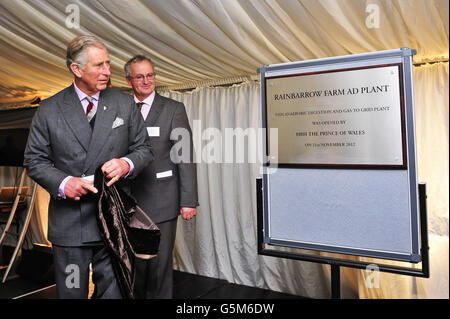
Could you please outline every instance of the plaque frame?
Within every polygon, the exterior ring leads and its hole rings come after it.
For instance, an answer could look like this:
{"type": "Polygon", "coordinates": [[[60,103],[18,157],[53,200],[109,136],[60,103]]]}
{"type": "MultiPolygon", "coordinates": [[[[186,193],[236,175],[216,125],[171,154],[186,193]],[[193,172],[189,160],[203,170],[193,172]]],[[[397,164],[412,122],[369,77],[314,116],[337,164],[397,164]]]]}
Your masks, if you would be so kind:
{"type": "MultiPolygon", "coordinates": [[[[307,72],[270,76],[264,76],[264,92],[267,92],[267,80],[291,77],[298,77],[312,75],[343,72],[379,68],[390,67],[394,66],[398,67],[399,95],[400,119],[401,135],[402,161],[398,164],[353,164],[313,163],[288,163],[277,161],[276,166],[282,168],[329,168],[362,169],[396,169],[407,170],[407,149],[406,134],[405,111],[405,93],[403,75],[403,63],[397,62],[398,63],[377,64],[360,66],[358,67],[331,68],[326,70],[307,72]]],[[[266,131],[266,138],[265,153],[268,158],[270,151],[270,147],[268,133],[271,127],[268,126],[268,110],[267,93],[262,96],[264,102],[263,107],[264,116],[263,117],[264,121],[263,126],[266,131]]],[[[269,167],[271,165],[270,160],[266,162],[269,167]]]]}
{"type": "MultiPolygon", "coordinates": [[[[417,51],[407,48],[400,49],[264,66],[257,70],[260,74],[262,111],[261,122],[267,133],[265,106],[265,78],[283,75],[290,76],[301,73],[397,64],[401,64],[402,72],[401,80],[404,134],[402,134],[405,167],[367,166],[321,166],[289,165],[283,166],[270,161],[270,153],[267,148],[268,135],[263,136],[262,147],[265,158],[262,185],[262,208],[261,212],[262,230],[262,240],[265,245],[297,248],[308,250],[417,263],[421,262],[423,255],[420,230],[419,205],[414,119],[414,100],[412,68],[412,57],[417,51]],[[379,221],[400,216],[398,223],[389,221],[389,229],[386,234],[394,236],[394,240],[386,238],[384,232],[371,232],[375,237],[369,237],[363,228],[372,224],[366,222],[369,218],[379,221]],[[345,232],[350,226],[360,238],[365,241],[363,247],[360,241],[345,232]],[[352,197],[352,192],[355,188],[362,193],[368,194],[365,198],[352,197]],[[328,210],[327,203],[334,203],[335,198],[339,198],[338,205],[328,210]],[[326,226],[322,221],[333,222],[333,229],[326,226]],[[318,191],[317,195],[313,192],[303,192],[309,187],[318,191]],[[329,181],[335,176],[340,176],[334,183],[329,181]],[[396,183],[391,184],[385,180],[385,176],[396,183]],[[379,193],[371,193],[366,190],[379,190],[379,193]],[[322,238],[316,237],[320,230],[322,238]],[[343,212],[348,219],[342,219],[343,212]],[[401,200],[402,206],[395,205],[401,200]],[[379,202],[386,206],[381,209],[379,202]],[[352,186],[354,182],[358,182],[357,186],[352,186]],[[305,193],[312,196],[301,196],[305,193]],[[336,191],[332,189],[344,189],[336,191]]],[[[374,224],[379,229],[383,229],[385,223],[374,224]]]]}

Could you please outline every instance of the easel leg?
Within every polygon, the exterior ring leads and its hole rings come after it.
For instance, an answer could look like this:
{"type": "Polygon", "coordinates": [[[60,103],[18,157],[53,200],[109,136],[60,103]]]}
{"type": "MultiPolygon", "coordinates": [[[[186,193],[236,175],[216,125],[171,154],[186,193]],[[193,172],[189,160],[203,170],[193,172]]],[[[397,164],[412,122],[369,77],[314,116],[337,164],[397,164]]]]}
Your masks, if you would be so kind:
{"type": "Polygon", "coordinates": [[[341,297],[341,292],[340,273],[340,266],[333,264],[331,264],[331,294],[332,299],[340,299],[341,297]]]}

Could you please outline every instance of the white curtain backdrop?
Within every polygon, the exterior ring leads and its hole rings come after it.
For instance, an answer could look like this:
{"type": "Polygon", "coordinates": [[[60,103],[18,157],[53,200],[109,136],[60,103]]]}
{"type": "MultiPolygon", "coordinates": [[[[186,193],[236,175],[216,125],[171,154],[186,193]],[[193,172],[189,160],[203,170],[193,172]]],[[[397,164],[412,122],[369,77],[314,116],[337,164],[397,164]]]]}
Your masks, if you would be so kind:
{"type": "Polygon", "coordinates": [[[256,178],[260,177],[258,163],[251,163],[247,152],[262,152],[251,142],[243,149],[238,149],[236,144],[232,150],[236,155],[244,151],[245,163],[225,163],[225,154],[231,150],[225,148],[226,130],[238,128],[256,130],[261,127],[260,96],[259,82],[248,82],[228,88],[199,88],[189,93],[166,92],[162,94],[185,103],[195,139],[196,134],[202,135],[203,140],[201,150],[196,149],[196,155],[202,154],[202,162],[198,164],[198,182],[200,207],[196,218],[190,222],[179,219],[174,257],[175,268],[192,273],[224,279],[230,282],[288,292],[315,298],[328,298],[328,283],[321,266],[312,264],[259,256],[257,250],[256,207],[256,178]],[[194,119],[202,122],[202,132],[195,131],[194,119]],[[211,137],[208,133],[213,127],[220,133],[211,137]],[[212,158],[220,163],[205,163],[212,158]],[[214,151],[223,154],[216,157],[214,151]]]}
{"type": "MultiPolygon", "coordinates": [[[[328,298],[330,293],[330,280],[329,267],[305,262],[258,256],[257,248],[255,178],[259,176],[258,164],[247,163],[229,164],[205,163],[207,145],[214,144],[214,139],[205,134],[202,146],[203,161],[198,164],[199,198],[200,204],[197,218],[190,222],[179,220],[174,259],[176,268],[188,272],[225,279],[231,282],[281,291],[314,298],[328,298]]],[[[428,214],[431,278],[427,279],[380,273],[380,288],[367,288],[365,284],[367,277],[366,271],[342,268],[343,298],[448,298],[448,155],[448,62],[414,67],[416,133],[419,182],[427,182],[428,214]]],[[[217,128],[222,134],[213,137],[221,137],[224,146],[225,128],[261,128],[259,85],[253,81],[227,88],[200,88],[188,93],[166,92],[162,94],[185,103],[192,127],[196,119],[201,121],[203,131],[207,128],[217,128]]]]}
{"type": "Polygon", "coordinates": [[[416,278],[409,278],[383,273],[380,277],[380,289],[367,289],[364,284],[365,272],[359,273],[363,278],[359,283],[359,293],[362,298],[449,298],[449,284],[448,280],[449,270],[449,130],[448,122],[449,118],[449,63],[437,63],[432,65],[425,65],[414,68],[416,138],[419,182],[426,182],[427,194],[427,209],[429,233],[430,279],[416,278]]]}

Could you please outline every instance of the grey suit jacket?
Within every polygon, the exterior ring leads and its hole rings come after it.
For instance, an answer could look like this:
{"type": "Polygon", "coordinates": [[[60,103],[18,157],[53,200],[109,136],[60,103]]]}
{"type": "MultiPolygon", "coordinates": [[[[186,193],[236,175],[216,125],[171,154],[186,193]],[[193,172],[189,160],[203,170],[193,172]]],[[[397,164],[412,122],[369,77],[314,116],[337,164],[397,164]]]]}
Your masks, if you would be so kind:
{"type": "MultiPolygon", "coordinates": [[[[94,195],[83,195],[80,201],[58,198],[58,190],[63,179],[70,175],[77,177],[88,176],[94,174],[96,168],[112,158],[128,157],[134,163],[134,171],[130,178],[135,177],[153,158],[153,154],[141,115],[136,108],[134,101],[130,96],[110,88],[100,93],[94,129],[92,132],[73,85],[41,102],[32,122],[24,156],[24,165],[27,169],[27,174],[50,193],[48,236],[49,240],[54,244],[62,246],[79,246],[87,242],[97,241],[101,239],[96,219],[97,209],[97,201],[94,195]],[[113,128],[113,123],[120,124],[123,119],[123,124],[113,128]]],[[[126,180],[121,183],[126,184],[126,180]]]]}
{"type": "MultiPolygon", "coordinates": [[[[154,151],[155,156],[155,160],[148,165],[136,178],[132,184],[132,194],[136,199],[138,204],[149,216],[154,222],[158,223],[172,219],[178,216],[180,212],[180,207],[198,207],[197,182],[196,165],[193,160],[194,154],[192,139],[192,134],[185,108],[183,104],[174,100],[156,94],[150,111],[145,121],[146,128],[159,128],[159,136],[150,136],[150,141],[154,151]],[[189,151],[190,157],[189,163],[175,163],[171,161],[170,154],[170,150],[177,140],[171,140],[171,131],[176,128],[185,128],[189,133],[189,150],[181,150],[184,151],[189,151]]],[[[150,129],[150,131],[158,132],[158,129],[150,129]]]]}

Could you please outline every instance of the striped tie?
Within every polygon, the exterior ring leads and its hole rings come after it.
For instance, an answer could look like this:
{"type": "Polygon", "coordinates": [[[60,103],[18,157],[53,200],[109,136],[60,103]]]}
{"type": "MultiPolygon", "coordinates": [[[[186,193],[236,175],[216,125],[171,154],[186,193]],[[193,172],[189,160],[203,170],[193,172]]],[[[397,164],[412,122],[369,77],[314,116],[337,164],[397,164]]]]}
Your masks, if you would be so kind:
{"type": "Polygon", "coordinates": [[[94,128],[95,120],[95,116],[97,109],[93,102],[93,98],[90,96],[86,96],[86,98],[89,102],[86,111],[87,118],[92,129],[94,128]]]}

